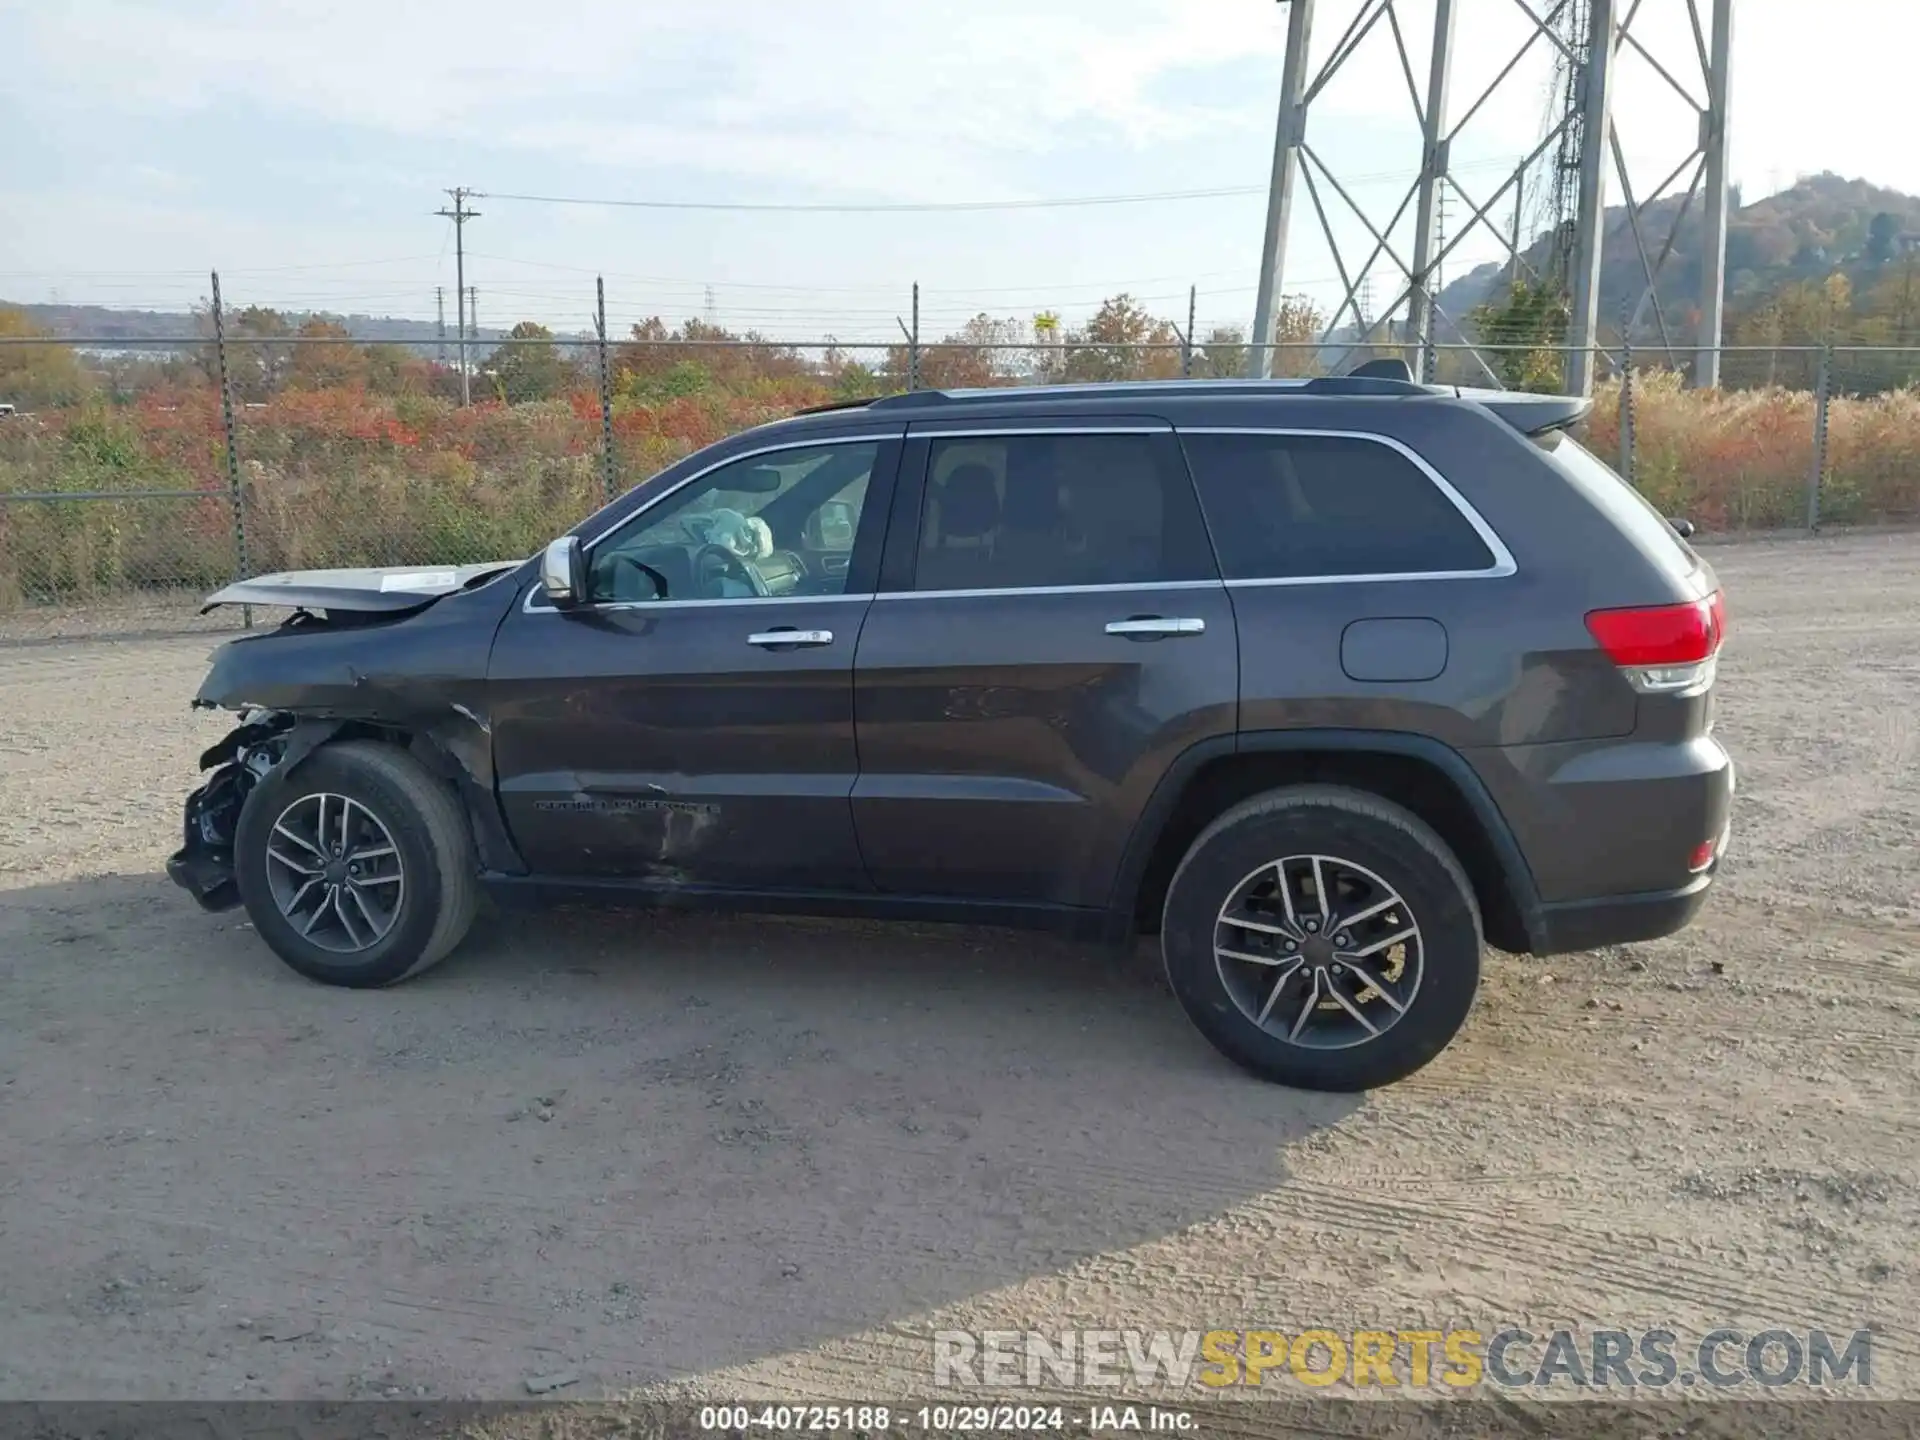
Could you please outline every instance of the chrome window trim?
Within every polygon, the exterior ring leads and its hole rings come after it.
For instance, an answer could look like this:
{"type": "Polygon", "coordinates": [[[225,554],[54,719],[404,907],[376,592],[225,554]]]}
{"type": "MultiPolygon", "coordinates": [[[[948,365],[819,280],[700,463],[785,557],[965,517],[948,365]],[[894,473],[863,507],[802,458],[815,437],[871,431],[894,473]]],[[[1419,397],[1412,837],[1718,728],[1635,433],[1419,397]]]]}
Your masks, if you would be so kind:
{"type": "Polygon", "coordinates": [[[1517,573],[1517,566],[1508,547],[1475,508],[1428,460],[1399,439],[1376,432],[1277,426],[1232,425],[1179,427],[1177,434],[1250,434],[1357,440],[1383,445],[1410,460],[1458,511],[1494,556],[1494,565],[1483,569],[1377,573],[1369,574],[1238,578],[1224,581],[1229,588],[1255,588],[1285,586],[1398,582],[1402,581],[1507,578],[1517,573]]]}
{"type": "Polygon", "coordinates": [[[880,592],[875,598],[879,600],[929,600],[1014,595],[1060,595],[1150,591],[1176,591],[1223,588],[1224,581],[1215,578],[1198,580],[972,589],[880,592]]]}
{"type": "MultiPolygon", "coordinates": [[[[598,614],[614,611],[651,610],[671,611],[698,608],[871,601],[877,597],[871,593],[842,594],[700,598],[594,603],[571,608],[598,614]]],[[[558,614],[562,612],[550,603],[536,605],[534,601],[542,592],[540,583],[536,580],[524,598],[521,608],[527,614],[558,614]]]]}
{"type": "Polygon", "coordinates": [[[918,440],[933,440],[964,437],[975,438],[1007,436],[1033,436],[1079,434],[1132,434],[1151,435],[1171,433],[1175,427],[1169,422],[1146,421],[1109,425],[1069,425],[1049,426],[1027,425],[988,425],[962,429],[936,429],[917,428],[945,423],[938,420],[917,420],[912,423],[908,438],[918,440]]]}

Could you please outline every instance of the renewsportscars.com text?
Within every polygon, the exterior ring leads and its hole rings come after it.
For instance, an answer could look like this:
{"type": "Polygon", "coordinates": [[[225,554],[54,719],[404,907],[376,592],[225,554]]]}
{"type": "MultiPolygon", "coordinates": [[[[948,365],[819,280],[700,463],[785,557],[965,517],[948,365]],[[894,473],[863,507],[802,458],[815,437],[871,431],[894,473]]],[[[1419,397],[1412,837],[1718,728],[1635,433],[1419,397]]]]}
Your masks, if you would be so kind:
{"type": "Polygon", "coordinates": [[[1230,1329],[1176,1332],[1097,1330],[1055,1332],[939,1331],[934,1334],[934,1381],[943,1388],[1043,1388],[1218,1389],[1293,1384],[1315,1387],[1462,1389],[1488,1385],[1504,1389],[1777,1390],[1788,1386],[1872,1388],[1872,1334],[1865,1329],[1836,1335],[1821,1329],[1712,1330],[1693,1338],[1668,1329],[1559,1329],[1539,1333],[1518,1327],[1500,1329],[1300,1330],[1230,1329]]]}

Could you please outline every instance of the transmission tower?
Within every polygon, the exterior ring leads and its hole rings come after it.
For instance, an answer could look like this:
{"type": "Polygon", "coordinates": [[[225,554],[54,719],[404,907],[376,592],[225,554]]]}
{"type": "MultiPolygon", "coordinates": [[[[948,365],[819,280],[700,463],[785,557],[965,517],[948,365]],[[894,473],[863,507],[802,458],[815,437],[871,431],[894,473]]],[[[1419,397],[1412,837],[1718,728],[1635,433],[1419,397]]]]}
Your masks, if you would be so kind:
{"type": "Polygon", "coordinates": [[[1591,65],[1591,18],[1588,0],[1568,0],[1551,28],[1558,43],[1554,56],[1554,89],[1557,96],[1561,131],[1553,162],[1549,192],[1551,246],[1543,283],[1570,295],[1574,273],[1585,128],[1582,101],[1584,78],[1591,65]]]}
{"type": "MultiPolygon", "coordinates": [[[[1512,260],[1514,275],[1529,269],[1524,236],[1504,229],[1509,191],[1519,191],[1529,173],[1543,172],[1552,236],[1544,281],[1564,290],[1571,314],[1566,341],[1566,388],[1589,394],[1597,369],[1601,264],[1610,172],[1616,178],[1623,218],[1613,239],[1630,245],[1644,283],[1628,329],[1652,319],[1669,349],[1693,349],[1696,384],[1716,385],[1722,320],[1728,195],[1727,128],[1732,0],[1516,0],[1530,25],[1525,41],[1491,83],[1452,118],[1449,93],[1459,18],[1472,0],[1430,0],[1431,45],[1422,67],[1410,52],[1403,17],[1411,0],[1319,0],[1343,9],[1346,27],[1316,64],[1311,53],[1316,0],[1281,0],[1288,5],[1287,43],[1248,373],[1270,374],[1298,183],[1333,254],[1344,295],[1332,312],[1322,344],[1355,315],[1361,283],[1383,259],[1396,275],[1384,316],[1407,310],[1407,341],[1429,356],[1441,323],[1459,332],[1461,317],[1440,315],[1436,301],[1442,266],[1475,232],[1493,237],[1512,260]],[[1367,45],[1393,45],[1411,100],[1420,156],[1418,174],[1389,218],[1371,213],[1313,145],[1315,104],[1330,81],[1367,45]],[[1468,191],[1450,157],[1460,133],[1502,87],[1516,84],[1515,69],[1538,45],[1552,51],[1557,102],[1536,147],[1484,198],[1468,191]],[[1614,128],[1612,107],[1618,63],[1630,56],[1678,93],[1699,117],[1691,152],[1671,174],[1639,188],[1614,128]],[[1697,325],[1677,342],[1658,283],[1697,201],[1705,227],[1697,325]],[[1651,12],[1682,7],[1691,44],[1677,47],[1648,36],[1651,12]],[[1656,200],[1680,197],[1665,236],[1649,234],[1648,212],[1656,200]],[[1343,242],[1330,213],[1341,206],[1365,235],[1343,242]],[[1443,236],[1442,205],[1449,191],[1465,216],[1443,236]]],[[[1497,384],[1496,372],[1476,355],[1479,368],[1497,384]]]]}

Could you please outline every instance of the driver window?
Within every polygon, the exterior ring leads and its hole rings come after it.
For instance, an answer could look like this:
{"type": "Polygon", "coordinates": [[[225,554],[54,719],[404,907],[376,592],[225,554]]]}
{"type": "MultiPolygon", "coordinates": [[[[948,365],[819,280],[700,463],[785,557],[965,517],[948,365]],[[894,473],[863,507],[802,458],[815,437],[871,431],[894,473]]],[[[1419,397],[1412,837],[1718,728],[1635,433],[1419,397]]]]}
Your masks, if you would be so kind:
{"type": "Polygon", "coordinates": [[[847,570],[844,560],[859,519],[879,445],[874,441],[779,450],[750,456],[726,464],[637,515],[592,548],[588,592],[595,603],[837,594],[844,592],[847,570]]]}

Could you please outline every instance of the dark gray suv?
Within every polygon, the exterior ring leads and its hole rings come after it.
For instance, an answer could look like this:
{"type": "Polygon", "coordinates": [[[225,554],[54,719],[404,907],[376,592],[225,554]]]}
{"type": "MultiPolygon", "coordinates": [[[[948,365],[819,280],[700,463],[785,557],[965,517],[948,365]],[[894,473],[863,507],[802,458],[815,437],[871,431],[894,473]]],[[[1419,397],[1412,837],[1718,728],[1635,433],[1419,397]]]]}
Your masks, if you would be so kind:
{"type": "Polygon", "coordinates": [[[599,895],[628,902],[1043,925],[1118,941],[1157,931],[1173,991],[1206,1038],[1253,1073],[1295,1086],[1348,1090],[1394,1081],[1437,1055],[1470,1010],[1483,943],[1539,955],[1668,935],[1700,908],[1726,843],[1734,768],[1711,732],[1724,609],[1716,578],[1679,532],[1568,434],[1586,404],[1358,376],[1300,382],[1205,382],[909,394],[806,414],[733,437],[658,474],[529,561],[439,569],[283,573],[230,586],[208,603],[291,606],[287,623],[219,650],[196,703],[243,711],[238,729],[206,755],[171,874],[210,909],[244,903],[261,936],[299,973],[336,985],[385,986],[434,964],[460,940],[481,898],[599,895]]]}

